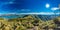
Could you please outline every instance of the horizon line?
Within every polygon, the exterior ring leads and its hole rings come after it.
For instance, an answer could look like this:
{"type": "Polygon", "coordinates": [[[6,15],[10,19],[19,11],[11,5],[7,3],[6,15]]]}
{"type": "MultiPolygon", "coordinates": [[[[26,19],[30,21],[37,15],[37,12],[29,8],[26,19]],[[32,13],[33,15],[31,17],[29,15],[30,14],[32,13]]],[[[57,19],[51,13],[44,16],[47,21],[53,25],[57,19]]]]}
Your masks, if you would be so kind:
{"type": "Polygon", "coordinates": [[[14,14],[18,15],[23,14],[28,15],[29,14],[40,15],[60,15],[60,13],[48,12],[41,12],[39,13],[0,13],[0,15],[5,15],[14,14]]]}

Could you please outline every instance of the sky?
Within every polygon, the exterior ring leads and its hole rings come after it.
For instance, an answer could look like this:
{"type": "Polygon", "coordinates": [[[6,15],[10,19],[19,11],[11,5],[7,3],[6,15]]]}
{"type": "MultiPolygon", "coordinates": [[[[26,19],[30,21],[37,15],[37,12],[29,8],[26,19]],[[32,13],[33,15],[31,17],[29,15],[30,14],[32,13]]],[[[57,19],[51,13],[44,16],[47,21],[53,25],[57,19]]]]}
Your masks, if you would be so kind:
{"type": "Polygon", "coordinates": [[[0,0],[0,13],[34,13],[47,12],[55,12],[53,11],[54,9],[53,10],[51,9],[57,7],[58,8],[59,3],[60,5],[60,0],[0,0]],[[48,3],[48,7],[46,6],[48,3]]]}

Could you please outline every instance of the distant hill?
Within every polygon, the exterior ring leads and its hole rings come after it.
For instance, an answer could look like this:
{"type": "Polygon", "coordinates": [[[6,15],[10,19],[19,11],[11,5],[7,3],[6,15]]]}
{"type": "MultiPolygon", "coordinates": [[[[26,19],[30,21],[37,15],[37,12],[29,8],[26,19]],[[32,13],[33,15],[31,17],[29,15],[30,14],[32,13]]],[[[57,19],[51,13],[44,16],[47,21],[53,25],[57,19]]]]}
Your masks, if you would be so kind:
{"type": "MultiPolygon", "coordinates": [[[[38,19],[39,18],[42,20],[51,20],[59,16],[60,15],[30,15],[31,16],[38,19]]],[[[23,18],[29,16],[29,15],[23,15],[11,14],[8,15],[4,14],[5,15],[1,15],[0,18],[5,18],[9,19],[14,18],[23,18]]]]}

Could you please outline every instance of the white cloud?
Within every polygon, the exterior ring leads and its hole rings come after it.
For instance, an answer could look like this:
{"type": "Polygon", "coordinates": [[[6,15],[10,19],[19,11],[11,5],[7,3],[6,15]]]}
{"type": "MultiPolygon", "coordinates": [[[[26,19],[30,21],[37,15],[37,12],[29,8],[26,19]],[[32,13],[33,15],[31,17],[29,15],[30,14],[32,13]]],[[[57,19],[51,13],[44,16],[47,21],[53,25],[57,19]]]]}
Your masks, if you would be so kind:
{"type": "MultiPolygon", "coordinates": [[[[60,13],[48,12],[42,12],[38,13],[6,13],[4,14],[3,12],[3,15],[8,15],[12,14],[19,15],[23,15],[21,14],[27,15],[31,14],[36,15],[59,15],[60,13]]],[[[0,14],[1,16],[1,12],[0,14]]]]}
{"type": "Polygon", "coordinates": [[[54,15],[54,13],[52,12],[42,12],[38,13],[19,13],[22,14],[31,14],[42,15],[54,15]]]}
{"type": "Polygon", "coordinates": [[[12,2],[8,2],[9,4],[13,4],[15,2],[10,1],[12,2]]]}
{"type": "Polygon", "coordinates": [[[58,10],[60,8],[55,7],[53,8],[50,9],[52,10],[58,10]]]}

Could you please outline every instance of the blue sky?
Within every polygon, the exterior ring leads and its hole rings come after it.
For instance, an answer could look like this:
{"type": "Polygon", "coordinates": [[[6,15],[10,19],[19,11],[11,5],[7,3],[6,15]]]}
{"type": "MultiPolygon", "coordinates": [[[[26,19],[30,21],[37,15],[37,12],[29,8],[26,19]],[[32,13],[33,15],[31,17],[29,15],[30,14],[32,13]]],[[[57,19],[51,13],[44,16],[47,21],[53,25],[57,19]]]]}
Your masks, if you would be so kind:
{"type": "Polygon", "coordinates": [[[53,12],[51,9],[51,8],[56,7],[58,7],[59,3],[60,5],[60,0],[0,0],[0,13],[27,13],[38,12],[36,13],[43,12],[53,12]],[[51,6],[48,8],[45,7],[45,6],[47,3],[51,6]]]}

